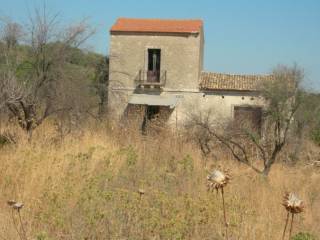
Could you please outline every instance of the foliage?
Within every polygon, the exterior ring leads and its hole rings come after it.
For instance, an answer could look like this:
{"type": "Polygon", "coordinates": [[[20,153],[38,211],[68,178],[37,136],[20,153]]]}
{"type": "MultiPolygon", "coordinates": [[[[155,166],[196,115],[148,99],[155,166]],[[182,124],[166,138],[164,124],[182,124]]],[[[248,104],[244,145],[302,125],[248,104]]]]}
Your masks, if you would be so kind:
{"type": "Polygon", "coordinates": [[[36,237],[35,240],[50,240],[52,239],[48,237],[47,233],[43,232],[39,233],[36,237]]]}
{"type": "Polygon", "coordinates": [[[1,147],[10,143],[9,139],[7,138],[8,137],[2,134],[0,134],[0,147],[1,147]]]}
{"type": "Polygon", "coordinates": [[[107,57],[105,58],[101,58],[97,64],[96,65],[94,78],[93,85],[95,92],[99,98],[99,110],[98,112],[100,117],[107,112],[106,111],[106,110],[108,98],[108,94],[109,74],[109,58],[107,57]]]}
{"type": "Polygon", "coordinates": [[[57,25],[58,21],[56,15],[47,14],[46,10],[40,11],[36,9],[34,13],[30,18],[30,27],[23,28],[19,24],[9,21],[4,21],[1,26],[3,30],[0,39],[0,95],[1,103],[0,108],[6,108],[15,118],[20,127],[26,131],[31,136],[33,130],[43,123],[43,121],[52,115],[59,115],[59,119],[68,119],[69,122],[77,122],[87,114],[91,116],[93,115],[91,111],[98,107],[97,97],[99,97],[98,93],[93,94],[90,88],[100,69],[96,67],[105,59],[101,55],[80,49],[83,44],[95,31],[84,21],[62,28],[57,25]]]}
{"type": "Polygon", "coordinates": [[[312,130],[311,133],[311,138],[316,144],[320,146],[320,126],[318,126],[312,130]]]}
{"type": "Polygon", "coordinates": [[[312,235],[308,233],[303,233],[301,232],[297,234],[298,235],[293,236],[292,240],[316,240],[316,238],[312,235]]]}
{"type": "Polygon", "coordinates": [[[301,138],[301,134],[306,133],[308,137],[312,140],[317,144],[320,145],[320,105],[319,107],[320,96],[319,94],[307,92],[303,92],[303,98],[302,105],[299,109],[298,113],[295,119],[296,126],[296,130],[300,136],[301,138]]]}

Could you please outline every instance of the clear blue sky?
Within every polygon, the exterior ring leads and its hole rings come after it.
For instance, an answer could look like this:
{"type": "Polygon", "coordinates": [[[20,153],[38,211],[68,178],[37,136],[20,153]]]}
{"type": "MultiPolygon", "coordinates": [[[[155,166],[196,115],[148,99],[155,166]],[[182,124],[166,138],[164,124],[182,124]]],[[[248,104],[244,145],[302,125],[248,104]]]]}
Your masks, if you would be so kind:
{"type": "MultiPolygon", "coordinates": [[[[305,69],[306,79],[306,87],[320,90],[320,0],[191,0],[46,0],[47,7],[51,13],[59,12],[61,21],[66,23],[79,20],[88,16],[90,23],[99,29],[96,35],[89,42],[93,50],[104,54],[108,54],[109,29],[118,17],[157,18],[199,18],[205,21],[205,70],[230,73],[268,73],[276,64],[291,64],[295,62],[305,69]]],[[[25,21],[30,11],[35,7],[43,5],[44,0],[0,0],[0,15],[10,16],[13,20],[25,21]]]]}

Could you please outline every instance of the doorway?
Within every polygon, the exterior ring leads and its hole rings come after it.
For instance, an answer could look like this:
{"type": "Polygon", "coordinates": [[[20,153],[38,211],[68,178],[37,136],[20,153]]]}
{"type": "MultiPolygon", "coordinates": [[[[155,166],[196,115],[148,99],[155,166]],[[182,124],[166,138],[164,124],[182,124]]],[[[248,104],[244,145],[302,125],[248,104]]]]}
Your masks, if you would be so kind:
{"type": "Polygon", "coordinates": [[[148,49],[148,62],[147,81],[150,82],[160,82],[160,78],[161,60],[161,49],[148,49]]]}
{"type": "Polygon", "coordinates": [[[147,125],[147,122],[149,122],[159,117],[160,110],[160,106],[146,106],[145,108],[145,112],[141,127],[142,131],[143,132],[145,133],[147,125]]]}

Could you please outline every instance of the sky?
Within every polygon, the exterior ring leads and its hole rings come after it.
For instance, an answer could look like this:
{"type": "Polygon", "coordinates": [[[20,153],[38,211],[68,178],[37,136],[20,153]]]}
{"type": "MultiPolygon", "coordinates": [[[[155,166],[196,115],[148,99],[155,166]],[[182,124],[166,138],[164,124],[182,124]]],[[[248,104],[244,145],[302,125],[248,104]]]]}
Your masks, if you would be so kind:
{"type": "Polygon", "coordinates": [[[109,29],[118,17],[148,18],[185,19],[200,19],[204,20],[205,42],[205,52],[204,67],[206,71],[240,74],[266,74],[279,64],[292,65],[296,63],[305,70],[305,87],[311,90],[320,91],[320,0],[191,0],[0,0],[0,16],[5,16],[17,21],[25,23],[35,7],[42,7],[45,3],[48,10],[51,14],[59,13],[60,23],[67,24],[86,18],[92,26],[97,29],[97,33],[89,41],[87,47],[94,51],[107,55],[109,42],[109,29]]]}

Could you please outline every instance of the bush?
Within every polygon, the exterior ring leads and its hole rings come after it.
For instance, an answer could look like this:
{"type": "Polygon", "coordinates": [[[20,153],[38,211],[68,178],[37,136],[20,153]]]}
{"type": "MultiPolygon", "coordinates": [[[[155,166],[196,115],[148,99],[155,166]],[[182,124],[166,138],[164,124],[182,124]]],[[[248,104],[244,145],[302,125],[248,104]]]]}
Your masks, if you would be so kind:
{"type": "Polygon", "coordinates": [[[312,235],[308,233],[299,233],[293,237],[292,240],[316,240],[316,238],[312,235]]]}
{"type": "Polygon", "coordinates": [[[313,129],[312,134],[311,132],[311,137],[314,142],[318,145],[320,146],[320,126],[316,127],[318,128],[313,129]]]}
{"type": "Polygon", "coordinates": [[[5,131],[5,132],[0,133],[0,147],[8,144],[15,143],[16,143],[14,135],[10,133],[5,131]]]}

